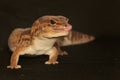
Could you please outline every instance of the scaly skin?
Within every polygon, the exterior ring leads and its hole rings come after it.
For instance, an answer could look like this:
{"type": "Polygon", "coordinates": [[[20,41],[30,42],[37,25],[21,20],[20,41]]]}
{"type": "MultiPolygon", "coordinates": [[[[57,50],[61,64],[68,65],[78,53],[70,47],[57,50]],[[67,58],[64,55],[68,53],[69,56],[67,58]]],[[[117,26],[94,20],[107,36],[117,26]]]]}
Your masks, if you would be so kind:
{"type": "Polygon", "coordinates": [[[19,64],[18,66],[19,56],[22,55],[26,54],[33,55],[49,55],[49,60],[44,63],[47,64],[58,64],[59,62],[57,60],[58,55],[67,55],[67,52],[61,50],[60,47],[61,46],[65,46],[69,45],[80,44],[88,42],[93,40],[94,38],[95,37],[91,36],[77,32],[73,31],[71,31],[72,27],[68,22],[68,18],[67,18],[63,16],[45,16],[38,18],[33,24],[31,28],[25,28],[27,29],[22,28],[18,28],[13,31],[10,36],[8,42],[9,47],[13,53],[11,57],[10,65],[6,67],[12,69],[18,69],[22,67],[19,64]]]}

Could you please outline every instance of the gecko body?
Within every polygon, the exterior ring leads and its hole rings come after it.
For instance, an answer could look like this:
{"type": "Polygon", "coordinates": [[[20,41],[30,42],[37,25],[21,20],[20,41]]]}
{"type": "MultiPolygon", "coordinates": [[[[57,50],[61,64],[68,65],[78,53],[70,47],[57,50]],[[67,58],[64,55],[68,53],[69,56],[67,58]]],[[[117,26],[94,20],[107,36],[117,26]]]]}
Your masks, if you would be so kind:
{"type": "Polygon", "coordinates": [[[17,69],[22,67],[19,64],[18,66],[19,56],[22,55],[28,54],[31,55],[49,55],[49,60],[44,63],[47,64],[58,64],[59,62],[57,60],[58,55],[61,55],[68,54],[60,49],[61,46],[65,46],[79,44],[86,43],[90,41],[94,40],[94,37],[86,34],[84,34],[74,31],[70,30],[72,29],[72,27],[68,22],[68,18],[67,18],[63,16],[45,16],[38,18],[33,24],[31,28],[27,28],[23,29],[24,28],[18,28],[14,30],[13,31],[10,36],[8,42],[9,47],[10,49],[13,53],[11,57],[10,65],[6,67],[12,69],[17,69]]]}

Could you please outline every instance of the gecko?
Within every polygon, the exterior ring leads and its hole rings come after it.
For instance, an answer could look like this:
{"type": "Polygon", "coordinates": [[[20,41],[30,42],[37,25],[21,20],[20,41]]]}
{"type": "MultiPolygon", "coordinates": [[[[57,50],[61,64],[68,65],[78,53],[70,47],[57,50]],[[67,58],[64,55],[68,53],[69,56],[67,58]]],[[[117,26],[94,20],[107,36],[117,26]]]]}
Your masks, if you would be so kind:
{"type": "Polygon", "coordinates": [[[85,34],[75,31],[72,30],[72,25],[68,23],[69,19],[67,17],[59,15],[58,16],[50,15],[46,15],[39,18],[34,22],[30,28],[17,28],[12,31],[9,37],[8,41],[8,45],[11,51],[13,52],[11,56],[10,63],[10,65],[6,67],[12,69],[17,69],[21,68],[21,65],[18,65],[19,59],[20,56],[23,55],[27,54],[30,55],[48,55],[49,57],[49,58],[46,62],[45,60],[45,64],[58,64],[59,62],[57,60],[58,56],[61,55],[65,55],[69,54],[65,51],[63,51],[59,48],[62,46],[67,46],[71,45],[80,44],[86,43],[94,40],[95,38],[95,37],[91,35],[85,34]]]}

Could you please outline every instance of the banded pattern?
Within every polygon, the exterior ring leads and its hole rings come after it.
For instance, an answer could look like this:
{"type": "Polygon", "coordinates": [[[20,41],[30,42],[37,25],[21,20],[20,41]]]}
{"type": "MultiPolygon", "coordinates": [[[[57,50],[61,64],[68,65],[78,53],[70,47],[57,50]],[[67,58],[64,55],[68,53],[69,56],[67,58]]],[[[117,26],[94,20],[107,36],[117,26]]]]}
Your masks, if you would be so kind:
{"type": "Polygon", "coordinates": [[[87,43],[94,40],[96,38],[93,36],[89,35],[75,31],[70,31],[70,32],[67,36],[59,38],[57,42],[60,46],[64,46],[75,45],[80,44],[87,43]]]}
{"type": "Polygon", "coordinates": [[[13,31],[10,36],[8,40],[8,45],[11,51],[13,51],[19,46],[29,46],[31,43],[30,28],[25,28],[27,29],[22,28],[18,28],[14,30],[13,31]]]}

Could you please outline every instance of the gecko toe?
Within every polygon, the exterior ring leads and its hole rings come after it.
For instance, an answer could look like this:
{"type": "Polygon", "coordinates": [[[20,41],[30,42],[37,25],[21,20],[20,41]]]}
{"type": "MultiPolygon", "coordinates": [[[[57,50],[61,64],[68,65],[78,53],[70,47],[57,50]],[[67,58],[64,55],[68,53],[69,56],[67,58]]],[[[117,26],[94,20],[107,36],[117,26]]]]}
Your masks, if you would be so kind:
{"type": "Polygon", "coordinates": [[[8,67],[7,65],[7,68],[12,69],[20,69],[22,67],[20,65],[16,65],[16,66],[9,65],[8,67]]]}
{"type": "Polygon", "coordinates": [[[56,61],[46,61],[45,64],[58,64],[60,62],[56,61]]]}

